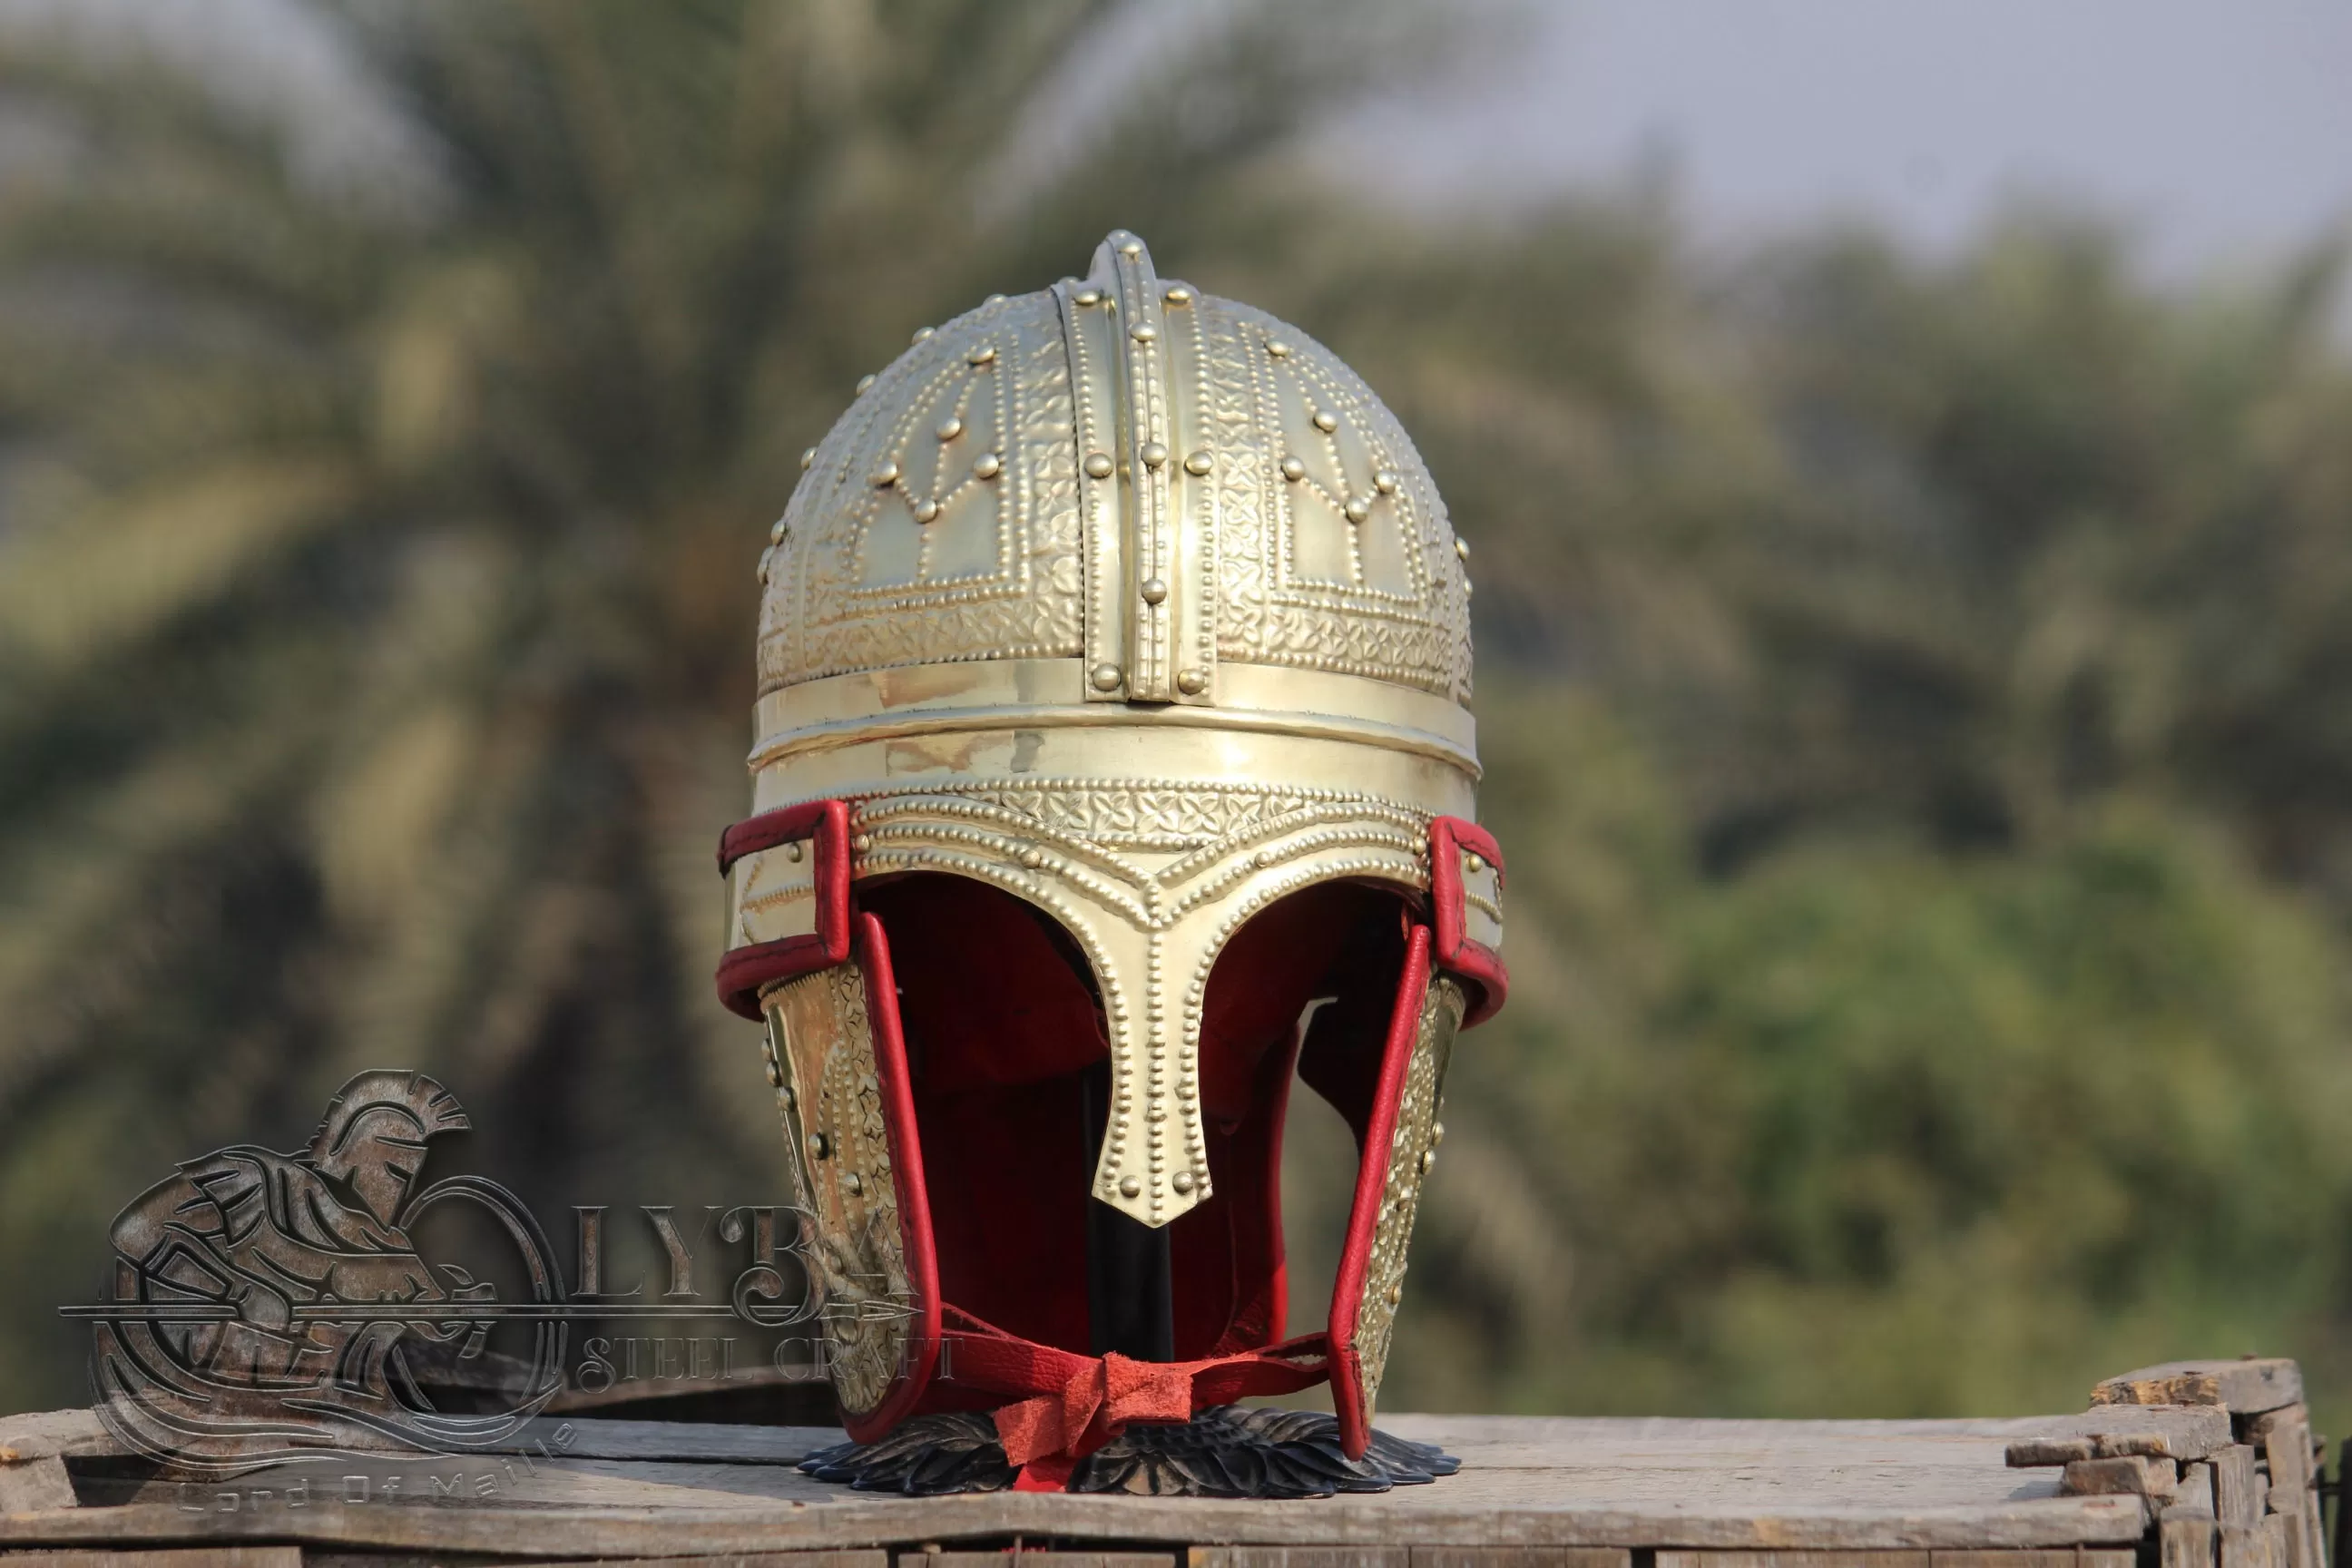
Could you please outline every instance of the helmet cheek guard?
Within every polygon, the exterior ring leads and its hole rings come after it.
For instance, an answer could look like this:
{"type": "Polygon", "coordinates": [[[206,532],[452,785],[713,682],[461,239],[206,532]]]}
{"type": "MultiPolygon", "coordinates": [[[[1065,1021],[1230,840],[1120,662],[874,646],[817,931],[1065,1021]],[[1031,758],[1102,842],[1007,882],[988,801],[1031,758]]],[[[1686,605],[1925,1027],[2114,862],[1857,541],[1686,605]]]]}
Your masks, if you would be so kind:
{"type": "Polygon", "coordinates": [[[1402,430],[1342,363],[1266,317],[1156,279],[1138,240],[1114,234],[1086,282],[982,307],[902,355],[826,438],[764,559],[756,814],[726,833],[730,933],[717,987],[732,1011],[764,1022],[792,1176],[811,1226],[802,1255],[823,1284],[828,1363],[852,1437],[876,1440],[915,1414],[985,1410],[1023,1486],[1055,1486],[1125,1429],[1330,1381],[1344,1454],[1364,1457],[1454,1034],[1501,1006],[1501,853],[1469,816],[1476,767],[1468,700],[1467,586],[1443,508],[1402,430]],[[1328,1329],[1290,1338],[1278,1180],[1283,1125],[1294,1080],[1329,1100],[1356,1136],[1360,1166],[1328,1329]]]}

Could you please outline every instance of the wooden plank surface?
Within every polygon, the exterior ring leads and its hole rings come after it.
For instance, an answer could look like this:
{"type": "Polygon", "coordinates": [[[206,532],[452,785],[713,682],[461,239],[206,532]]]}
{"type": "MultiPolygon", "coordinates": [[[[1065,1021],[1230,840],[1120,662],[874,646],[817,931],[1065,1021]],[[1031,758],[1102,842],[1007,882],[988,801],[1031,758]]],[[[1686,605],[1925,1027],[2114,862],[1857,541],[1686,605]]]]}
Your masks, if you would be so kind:
{"type": "MultiPolygon", "coordinates": [[[[2228,1414],[2210,1407],[2106,1409],[2096,1415],[1985,1421],[1807,1422],[1393,1416],[1381,1424],[1398,1436],[1440,1443],[1465,1461],[1461,1475],[1381,1495],[1275,1503],[1016,1493],[918,1500],[856,1493],[801,1476],[792,1461],[840,1435],[828,1429],[732,1427],[571,1419],[537,1426],[505,1454],[428,1458],[371,1454],[313,1461],[219,1486],[153,1482],[131,1467],[85,1456],[73,1460],[84,1507],[41,1509],[0,1520],[0,1547],[293,1542],[325,1550],[499,1554],[563,1562],[692,1554],[709,1557],[1019,1536],[1165,1548],[1166,1543],[1343,1548],[1490,1549],[1645,1548],[1914,1552],[2107,1546],[2140,1540],[2149,1517],[2141,1497],[2059,1497],[2055,1469],[2010,1469],[2003,1458],[2011,1441],[2125,1426],[2162,1433],[2175,1452],[2211,1452],[2228,1438],[2228,1414]]],[[[52,1444],[81,1443],[72,1423],[41,1418],[52,1444]]],[[[1628,1568],[1622,1555],[1574,1561],[1571,1568],[1628,1568]]],[[[1878,1568],[1922,1568],[1889,1558],[1878,1568]]],[[[18,1423],[0,1421],[0,1444],[18,1423]]]]}
{"type": "Polygon", "coordinates": [[[220,1546],[128,1552],[100,1550],[11,1552],[3,1559],[8,1568],[304,1568],[301,1550],[291,1546],[220,1546]]]}
{"type": "Polygon", "coordinates": [[[1420,1441],[1475,1446],[1486,1461],[1542,1466],[1556,1453],[1682,1446],[1694,1441],[1768,1452],[1783,1444],[1833,1443],[1851,1452],[1884,1445],[1937,1444],[1952,1453],[1996,1439],[2004,1468],[2008,1446],[2031,1439],[2091,1436],[2162,1435],[2176,1460],[2200,1460],[2233,1444],[2228,1412],[2214,1406],[2117,1406],[2076,1415],[1982,1419],[1803,1421],[1753,1419],[1632,1418],[1403,1415],[1381,1417],[1380,1428],[1420,1441]]]}
{"type": "Polygon", "coordinates": [[[2159,1523],[2159,1568],[2214,1568],[2218,1527],[2210,1513],[2168,1513],[2159,1523]]]}
{"type": "Polygon", "coordinates": [[[0,1416],[0,1464],[52,1456],[61,1457],[112,1452],[113,1443],[93,1410],[77,1408],[0,1416]]]}
{"type": "MultiPolygon", "coordinates": [[[[650,1561],[662,1568],[893,1568],[892,1553],[887,1548],[766,1551],[719,1554],[667,1555],[656,1558],[601,1558],[531,1563],[530,1568],[645,1568],[650,1561]]],[[[299,1568],[455,1568],[439,1554],[427,1555],[286,1549],[299,1553],[299,1568]]],[[[114,1568],[142,1568],[148,1554],[135,1554],[114,1568]]],[[[19,1558],[0,1553],[0,1565],[17,1568],[19,1558]]],[[[908,1554],[909,1562],[920,1563],[921,1554],[908,1554]]]]}
{"type": "Polygon", "coordinates": [[[837,1491],[824,1502],[756,1500],[724,1510],[654,1507],[473,1507],[425,1504],[314,1504],[299,1511],[192,1512],[163,1502],[58,1510],[0,1517],[0,1545],[265,1541],[381,1550],[560,1558],[708,1554],[1016,1535],[1124,1541],[1371,1545],[1601,1545],[1741,1548],[1982,1548],[2136,1542],[2147,1522],[2140,1499],[2114,1497],[2034,1499],[2002,1504],[1903,1510],[1847,1505],[1765,1513],[1702,1498],[1650,1509],[1556,1502],[1525,1492],[1505,1504],[1446,1484],[1378,1496],[1277,1502],[1003,1493],[938,1499],[883,1499],[837,1491]]]}
{"type": "Polygon", "coordinates": [[[2135,1568],[2137,1552],[2129,1549],[2070,1548],[2029,1550],[1870,1551],[1763,1551],[1743,1552],[1662,1551],[1655,1555],[1656,1568],[2135,1568]]]}
{"type": "Polygon", "coordinates": [[[740,1426],[543,1416],[530,1423],[520,1435],[489,1451],[509,1454],[559,1452],[565,1458],[628,1460],[695,1460],[795,1464],[815,1450],[845,1441],[845,1434],[837,1427],[740,1426]]]}
{"type": "Polygon", "coordinates": [[[0,1461],[0,1514],[77,1507],[78,1498],[63,1459],[53,1453],[37,1458],[13,1458],[0,1461]]]}
{"type": "Polygon", "coordinates": [[[2247,1358],[2232,1361],[2190,1361],[2169,1363],[2136,1370],[2099,1383],[2091,1394],[2093,1405],[2217,1405],[2239,1415],[2255,1415],[2302,1402],[2303,1389],[2298,1363],[2289,1358],[2247,1358]]]}
{"type": "Polygon", "coordinates": [[[1336,1547],[1247,1545],[1192,1548],[1187,1568],[1631,1568],[1632,1553],[1622,1548],[1563,1547],[1336,1547]]]}
{"type": "Polygon", "coordinates": [[[1192,1548],[1188,1554],[1187,1568],[1412,1568],[1412,1552],[1410,1547],[1375,1548],[1343,1548],[1307,1546],[1221,1546],[1192,1548]]]}

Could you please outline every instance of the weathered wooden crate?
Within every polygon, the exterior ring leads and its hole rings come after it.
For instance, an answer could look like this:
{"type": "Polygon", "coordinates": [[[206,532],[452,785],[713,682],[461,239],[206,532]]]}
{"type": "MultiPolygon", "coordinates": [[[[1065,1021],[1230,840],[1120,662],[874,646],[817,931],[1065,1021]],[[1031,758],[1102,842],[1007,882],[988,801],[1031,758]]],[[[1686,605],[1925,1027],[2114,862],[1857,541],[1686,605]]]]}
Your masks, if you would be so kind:
{"type": "Polygon", "coordinates": [[[1376,1496],[1277,1502],[1020,1493],[915,1499],[856,1493],[803,1477],[793,1465],[841,1434],[828,1429],[548,1417],[497,1455],[320,1459],[229,1483],[176,1482],[117,1448],[88,1411],[0,1419],[0,1546],[8,1568],[401,1568],[494,1562],[577,1563],[667,1559],[675,1568],[785,1568],[791,1564],[1005,1563],[1010,1551],[1036,1563],[1242,1568],[2324,1568],[2319,1481],[2290,1363],[2254,1397],[2233,1363],[2115,1379],[2084,1415],[1994,1420],[1822,1421],[1388,1416],[1383,1427],[1459,1455],[1460,1475],[1376,1496]]]}

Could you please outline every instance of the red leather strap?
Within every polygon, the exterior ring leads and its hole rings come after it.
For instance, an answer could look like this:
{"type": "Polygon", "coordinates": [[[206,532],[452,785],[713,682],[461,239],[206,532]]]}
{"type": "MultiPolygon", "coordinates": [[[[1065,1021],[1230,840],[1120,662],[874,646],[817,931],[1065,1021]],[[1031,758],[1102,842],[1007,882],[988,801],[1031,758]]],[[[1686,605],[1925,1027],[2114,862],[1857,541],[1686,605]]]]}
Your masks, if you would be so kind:
{"type": "Polygon", "coordinates": [[[1381,1059],[1381,1073],[1360,1145],[1357,1181],[1328,1318],[1330,1379],[1343,1450],[1351,1458],[1360,1458],[1368,1447],[1370,1432],[1362,1393],[1360,1363],[1355,1342],[1366,1273],[1384,1200],[1396,1120],[1431,973],[1432,935],[1429,927],[1415,925],[1411,932],[1381,1059]]]}
{"type": "Polygon", "coordinates": [[[1443,816],[1433,822],[1431,832],[1431,873],[1433,932],[1433,960],[1437,968],[1470,983],[1472,992],[1463,1025],[1465,1028],[1486,1021],[1503,1006],[1507,992],[1509,976],[1496,951],[1467,937],[1461,860],[1464,851],[1477,853],[1495,868],[1499,888],[1505,872],[1498,843],[1488,831],[1464,819],[1443,816]]]}
{"type": "Polygon", "coordinates": [[[945,1337],[955,1382],[988,1393],[1029,1395],[999,1408],[993,1416],[1009,1461],[1024,1468],[1023,1489],[1052,1489],[1068,1476],[1070,1466],[1136,1422],[1183,1422],[1202,1408],[1230,1404],[1245,1397],[1295,1392],[1322,1381],[1326,1374],[1324,1337],[1318,1333],[1262,1349],[1183,1363],[1148,1363],[1119,1355],[1088,1356],[1024,1341],[950,1306],[945,1337]]]}
{"type": "Polygon", "coordinates": [[[722,836],[717,858],[722,877],[743,857],[790,842],[811,841],[815,881],[816,931],[733,949],[724,955],[714,976],[719,1000],[731,1011],[754,1022],[761,1018],[760,992],[773,983],[845,962],[849,955],[852,936],[849,906],[850,869],[846,802],[824,799],[768,812],[732,825],[722,836]]]}

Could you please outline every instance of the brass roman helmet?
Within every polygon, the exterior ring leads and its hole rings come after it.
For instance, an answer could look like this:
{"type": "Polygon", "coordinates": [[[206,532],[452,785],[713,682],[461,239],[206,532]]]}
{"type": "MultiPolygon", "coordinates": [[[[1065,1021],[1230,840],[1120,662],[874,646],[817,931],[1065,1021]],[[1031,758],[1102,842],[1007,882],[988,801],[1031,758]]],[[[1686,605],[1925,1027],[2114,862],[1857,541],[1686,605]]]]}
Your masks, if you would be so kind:
{"type": "Polygon", "coordinates": [[[990,301],[917,340],[859,395],[816,448],[762,559],[753,815],[725,837],[731,930],[718,984],[730,1006],[769,1024],[768,1062],[825,1289],[862,1310],[826,1314],[835,1387],[854,1437],[877,1437],[919,1410],[995,1408],[1010,1461],[1051,1477],[1124,1426],[1330,1378],[1348,1452],[1363,1453],[1454,1033],[1502,1004],[1500,855],[1472,818],[1476,779],[1465,553],[1403,429],[1336,355],[1268,315],[1158,276],[1139,239],[1113,232],[1084,279],[990,301]],[[1329,1099],[1356,1130],[1362,1164],[1328,1330],[1287,1341],[1277,1178],[1284,1105],[1294,1076],[1329,1099]]]}

